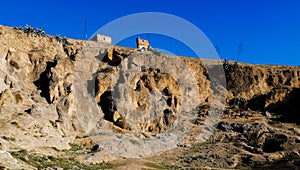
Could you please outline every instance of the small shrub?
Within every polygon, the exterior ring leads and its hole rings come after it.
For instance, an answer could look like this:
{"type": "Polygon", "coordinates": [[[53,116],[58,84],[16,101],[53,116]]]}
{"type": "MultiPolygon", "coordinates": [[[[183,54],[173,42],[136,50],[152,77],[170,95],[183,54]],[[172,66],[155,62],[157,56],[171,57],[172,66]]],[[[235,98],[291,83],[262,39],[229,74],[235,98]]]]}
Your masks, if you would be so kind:
{"type": "Polygon", "coordinates": [[[13,27],[14,29],[23,31],[24,33],[34,35],[40,36],[44,36],[46,35],[44,30],[41,28],[35,28],[29,25],[26,25],[25,28],[21,27],[13,27]]]}
{"type": "Polygon", "coordinates": [[[237,65],[236,61],[235,64],[230,64],[229,60],[225,59],[223,62],[223,67],[226,73],[227,72],[231,72],[235,70],[237,66],[237,65]]]}
{"type": "Polygon", "coordinates": [[[264,136],[266,133],[266,132],[259,130],[254,130],[250,132],[248,136],[248,137],[250,144],[251,145],[255,147],[262,147],[264,140],[264,136]]]}
{"type": "Polygon", "coordinates": [[[63,37],[59,35],[56,35],[55,38],[58,42],[60,42],[63,46],[64,47],[68,45],[70,45],[70,43],[65,36],[63,37]]]}
{"type": "Polygon", "coordinates": [[[70,151],[74,151],[83,150],[84,148],[84,147],[79,145],[70,143],[69,145],[71,146],[71,147],[70,151]]]}

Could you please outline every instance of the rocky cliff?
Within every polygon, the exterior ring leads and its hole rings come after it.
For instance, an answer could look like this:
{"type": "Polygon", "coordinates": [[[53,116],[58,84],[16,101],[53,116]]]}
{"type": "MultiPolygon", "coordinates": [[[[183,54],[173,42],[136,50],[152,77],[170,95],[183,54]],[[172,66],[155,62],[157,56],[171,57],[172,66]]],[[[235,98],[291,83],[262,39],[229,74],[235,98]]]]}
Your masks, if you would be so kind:
{"type": "Polygon", "coordinates": [[[108,167],[113,169],[132,168],[177,168],[181,166],[193,168],[207,167],[224,168],[253,167],[271,168],[275,166],[286,168],[300,167],[300,136],[299,121],[300,67],[260,65],[255,65],[225,61],[209,61],[191,58],[170,56],[154,51],[141,52],[135,49],[113,46],[90,41],[75,40],[41,34],[0,26],[0,164],[2,168],[23,169],[31,169],[51,167],[73,168],[78,167],[83,169],[108,167]],[[133,158],[140,158],[137,164],[133,158]],[[105,163],[114,160],[118,163],[105,163]],[[126,164],[120,158],[126,158],[126,164]]]}

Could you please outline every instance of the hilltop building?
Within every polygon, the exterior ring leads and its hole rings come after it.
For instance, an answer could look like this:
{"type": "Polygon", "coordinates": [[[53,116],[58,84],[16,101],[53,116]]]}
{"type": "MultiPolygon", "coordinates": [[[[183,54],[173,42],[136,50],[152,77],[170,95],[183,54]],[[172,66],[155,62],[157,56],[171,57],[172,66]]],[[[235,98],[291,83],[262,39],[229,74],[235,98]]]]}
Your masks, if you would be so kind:
{"type": "Polygon", "coordinates": [[[150,44],[148,40],[141,39],[140,37],[137,37],[136,42],[137,47],[139,50],[143,50],[142,51],[151,49],[151,48],[150,44]]]}
{"type": "Polygon", "coordinates": [[[93,41],[105,43],[110,44],[112,43],[112,38],[111,37],[99,34],[96,34],[91,40],[93,41]]]}

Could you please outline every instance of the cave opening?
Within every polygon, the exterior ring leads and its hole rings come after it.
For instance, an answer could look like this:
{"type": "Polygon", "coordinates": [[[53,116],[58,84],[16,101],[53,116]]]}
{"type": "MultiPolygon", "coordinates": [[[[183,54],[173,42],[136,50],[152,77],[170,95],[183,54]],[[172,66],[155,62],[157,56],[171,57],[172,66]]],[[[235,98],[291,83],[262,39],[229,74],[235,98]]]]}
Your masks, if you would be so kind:
{"type": "Polygon", "coordinates": [[[45,98],[48,103],[50,104],[52,101],[50,99],[50,84],[52,76],[51,68],[54,68],[57,64],[57,60],[53,60],[55,61],[49,61],[46,63],[46,67],[44,72],[41,73],[39,79],[35,81],[34,80],[34,85],[36,86],[38,90],[42,90],[41,91],[40,95],[45,98]]]}
{"type": "Polygon", "coordinates": [[[98,104],[101,108],[104,114],[104,119],[105,119],[111,122],[114,122],[113,116],[115,111],[117,110],[115,106],[114,102],[112,98],[112,93],[111,91],[107,91],[103,93],[100,98],[100,102],[98,104]]]}

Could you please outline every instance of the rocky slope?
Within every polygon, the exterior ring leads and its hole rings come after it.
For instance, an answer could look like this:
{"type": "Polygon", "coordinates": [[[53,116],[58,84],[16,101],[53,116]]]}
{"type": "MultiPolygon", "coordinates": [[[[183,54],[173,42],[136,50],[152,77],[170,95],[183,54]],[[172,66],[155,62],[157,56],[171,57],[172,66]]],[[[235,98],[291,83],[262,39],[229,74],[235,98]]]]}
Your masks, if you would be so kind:
{"type": "Polygon", "coordinates": [[[42,169],[47,167],[73,169],[98,169],[102,168],[115,169],[144,168],[148,169],[209,168],[229,169],[234,168],[300,168],[300,131],[299,127],[300,67],[257,65],[246,64],[229,61],[210,61],[164,55],[156,51],[139,52],[135,49],[112,46],[95,42],[61,38],[0,26],[0,169],[42,169]]]}

